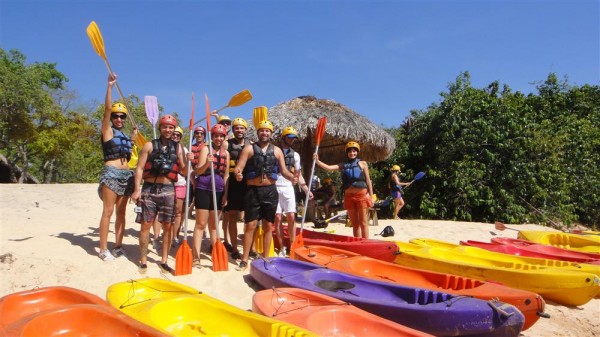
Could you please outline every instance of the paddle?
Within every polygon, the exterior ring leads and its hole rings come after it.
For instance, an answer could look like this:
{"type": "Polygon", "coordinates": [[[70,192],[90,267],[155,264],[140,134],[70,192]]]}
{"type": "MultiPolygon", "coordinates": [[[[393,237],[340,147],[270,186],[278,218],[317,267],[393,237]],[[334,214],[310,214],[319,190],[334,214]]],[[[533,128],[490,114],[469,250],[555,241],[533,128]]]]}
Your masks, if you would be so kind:
{"type": "MultiPolygon", "coordinates": [[[[109,73],[114,74],[112,70],[106,55],[103,39],[100,30],[94,20],[88,26],[86,31],[89,38],[94,48],[96,53],[103,59],[109,73]]],[[[128,111],[131,111],[128,115],[133,128],[138,130],[137,136],[134,141],[136,146],[141,149],[146,142],[147,142],[144,136],[139,131],[137,125],[134,120],[133,113],[128,107],[128,111]]],[[[123,102],[123,104],[127,104],[118,82],[116,82],[116,86],[120,97],[123,102]]]]}
{"type": "MultiPolygon", "coordinates": [[[[240,92],[236,94],[229,100],[228,104],[221,108],[217,110],[216,111],[217,114],[224,109],[230,107],[240,106],[252,99],[252,95],[250,91],[247,89],[245,89],[240,92]]],[[[195,121],[194,125],[195,124],[197,124],[203,121],[208,118],[210,118],[210,116],[208,116],[195,121]]]]}
{"type": "MultiPolygon", "coordinates": [[[[301,225],[300,229],[300,233],[296,236],[290,248],[290,257],[295,258],[295,249],[304,246],[302,233],[306,215],[307,211],[304,211],[302,215],[301,225]]],[[[315,132],[316,146],[315,153],[318,154],[319,146],[323,136],[324,136],[327,121],[326,117],[321,117],[318,121],[315,132]]],[[[308,191],[310,192],[312,187],[313,177],[315,169],[316,161],[314,158],[312,164],[311,172],[308,185],[308,191]]],[[[309,194],[307,192],[304,205],[308,205],[309,199],[309,194]]]]}
{"type": "MultiPolygon", "coordinates": [[[[268,257],[275,256],[274,249],[274,245],[272,241],[268,252],[264,252],[264,231],[262,227],[262,220],[254,238],[254,248],[256,252],[268,257]]],[[[253,123],[257,131],[259,124],[263,121],[268,120],[268,108],[265,106],[260,106],[253,109],[253,123]]]]}
{"type": "Polygon", "coordinates": [[[422,172],[418,172],[410,183],[403,188],[407,188],[414,182],[422,179],[426,174],[425,172],[421,171],[422,172]]]}
{"type": "Polygon", "coordinates": [[[153,128],[153,136],[155,140],[156,138],[156,131],[155,127],[156,123],[158,120],[159,113],[158,108],[157,97],[153,96],[145,96],[145,108],[146,114],[153,128]]]}
{"type": "MultiPolygon", "coordinates": [[[[191,274],[193,258],[190,247],[187,240],[188,219],[187,212],[185,213],[184,230],[184,239],[177,252],[175,258],[176,263],[175,268],[175,276],[191,274]]],[[[195,97],[193,92],[192,94],[192,105],[189,129],[190,133],[189,148],[190,154],[192,150],[193,128],[193,123],[195,107],[195,97]]],[[[188,158],[187,166],[186,194],[184,210],[189,203],[189,189],[192,169],[190,168],[191,162],[188,158]]]]}
{"type": "Polygon", "coordinates": [[[258,129],[258,125],[259,125],[261,121],[268,120],[268,110],[266,106],[260,106],[253,109],[253,123],[255,127],[255,129],[258,129]]]}
{"type": "MultiPolygon", "coordinates": [[[[214,213],[216,232],[216,240],[212,250],[212,255],[213,271],[228,271],[228,255],[225,247],[220,238],[218,214],[216,196],[215,179],[214,166],[212,162],[210,163],[212,190],[212,197],[214,208],[214,213]]],[[[205,93],[206,111],[206,118],[208,137],[208,145],[209,153],[212,157],[211,125],[210,124],[210,106],[208,97],[205,93]]]]}
{"type": "Polygon", "coordinates": [[[515,231],[519,231],[518,229],[510,228],[511,227],[506,227],[504,223],[496,221],[495,224],[495,229],[502,231],[503,231],[507,229],[515,231]]]}

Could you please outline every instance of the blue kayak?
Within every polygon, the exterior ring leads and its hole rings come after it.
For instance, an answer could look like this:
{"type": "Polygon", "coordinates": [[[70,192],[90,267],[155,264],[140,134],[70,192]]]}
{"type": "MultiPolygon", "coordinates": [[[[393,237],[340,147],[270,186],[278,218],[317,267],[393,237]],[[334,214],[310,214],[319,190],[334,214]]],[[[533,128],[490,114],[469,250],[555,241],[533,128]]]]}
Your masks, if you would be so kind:
{"type": "Polygon", "coordinates": [[[524,323],[524,316],[514,306],[493,300],[487,301],[425,289],[410,287],[368,279],[332,270],[310,263],[284,258],[255,259],[251,264],[250,276],[263,288],[294,287],[321,293],[342,300],[371,313],[414,329],[438,336],[480,336],[515,337],[519,335],[524,323]]]}

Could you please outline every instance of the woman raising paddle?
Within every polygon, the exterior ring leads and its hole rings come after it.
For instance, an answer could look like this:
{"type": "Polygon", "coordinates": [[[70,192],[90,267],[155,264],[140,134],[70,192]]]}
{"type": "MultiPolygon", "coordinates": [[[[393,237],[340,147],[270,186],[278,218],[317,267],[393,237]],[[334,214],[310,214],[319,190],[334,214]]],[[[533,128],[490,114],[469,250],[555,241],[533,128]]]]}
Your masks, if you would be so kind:
{"type": "Polygon", "coordinates": [[[368,214],[369,208],[373,206],[373,190],[369,172],[368,164],[357,157],[360,151],[360,146],[356,141],[351,141],[344,145],[348,160],[336,165],[328,165],[319,160],[318,156],[315,152],[314,158],[318,166],[323,169],[330,171],[341,171],[342,187],[344,190],[344,207],[347,211],[353,226],[353,235],[356,237],[369,238],[368,224],[369,218],[368,214]]]}
{"type": "Polygon", "coordinates": [[[410,182],[406,183],[401,183],[399,179],[400,167],[399,165],[393,165],[391,171],[390,183],[391,195],[393,199],[394,203],[394,208],[393,219],[398,220],[400,219],[398,215],[399,211],[401,210],[405,203],[402,197],[402,186],[406,186],[410,185],[410,182]]]}
{"type": "Polygon", "coordinates": [[[128,163],[131,157],[132,147],[132,140],[136,137],[137,129],[134,129],[131,138],[127,137],[122,130],[129,112],[123,103],[112,103],[111,95],[113,86],[117,83],[117,76],[111,72],[108,76],[108,85],[105,98],[105,113],[102,121],[101,138],[104,166],[100,176],[98,192],[103,204],[103,210],[99,226],[100,248],[99,257],[104,261],[110,261],[117,257],[124,256],[125,252],[122,247],[125,224],[125,219],[127,202],[134,189],[134,177],[133,172],[129,170],[128,163]],[[110,221],[116,206],[115,236],[115,246],[111,253],[108,249],[108,237],[110,221]]]}

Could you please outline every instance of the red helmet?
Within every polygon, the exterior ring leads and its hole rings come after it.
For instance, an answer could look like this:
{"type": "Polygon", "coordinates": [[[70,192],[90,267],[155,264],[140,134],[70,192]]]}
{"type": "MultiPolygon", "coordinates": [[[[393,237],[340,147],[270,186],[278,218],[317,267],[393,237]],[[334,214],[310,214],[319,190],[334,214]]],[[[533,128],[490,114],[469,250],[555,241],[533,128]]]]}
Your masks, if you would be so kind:
{"type": "Polygon", "coordinates": [[[216,124],[212,127],[211,132],[211,134],[220,134],[226,137],[227,135],[227,127],[222,124],[216,124]]]}
{"type": "Polygon", "coordinates": [[[171,115],[166,115],[162,117],[159,122],[159,126],[164,124],[169,125],[173,125],[171,126],[177,127],[177,122],[175,118],[171,115]]]}
{"type": "Polygon", "coordinates": [[[204,133],[205,135],[206,133],[206,132],[205,128],[201,126],[197,126],[194,130],[194,132],[200,131],[204,133]]]}

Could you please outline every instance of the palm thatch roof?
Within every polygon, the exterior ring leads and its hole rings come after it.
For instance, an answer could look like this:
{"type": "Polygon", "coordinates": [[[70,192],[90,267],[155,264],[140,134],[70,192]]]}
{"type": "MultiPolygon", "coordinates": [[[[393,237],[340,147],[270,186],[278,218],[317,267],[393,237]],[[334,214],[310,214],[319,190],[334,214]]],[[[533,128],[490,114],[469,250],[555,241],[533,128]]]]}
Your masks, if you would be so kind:
{"type": "MultiPolygon", "coordinates": [[[[344,161],[346,157],[344,146],[349,141],[357,141],[361,147],[359,157],[363,160],[370,162],[375,162],[387,159],[392,153],[395,148],[395,140],[390,134],[363,116],[357,113],[344,105],[328,99],[320,99],[313,96],[301,96],[277,105],[269,109],[268,118],[274,125],[274,139],[278,141],[282,130],[288,126],[295,127],[299,134],[299,140],[295,143],[294,148],[304,159],[312,160],[312,154],[316,146],[316,141],[314,135],[318,119],[326,116],[327,122],[325,133],[319,147],[319,157],[328,164],[334,164],[344,161]]],[[[251,125],[248,135],[251,139],[256,140],[256,132],[251,125]]]]}

